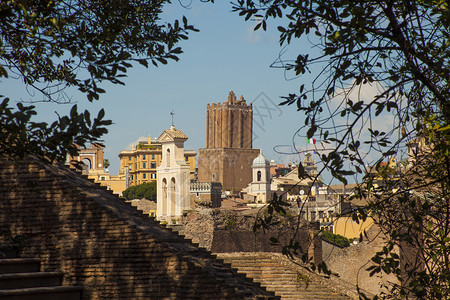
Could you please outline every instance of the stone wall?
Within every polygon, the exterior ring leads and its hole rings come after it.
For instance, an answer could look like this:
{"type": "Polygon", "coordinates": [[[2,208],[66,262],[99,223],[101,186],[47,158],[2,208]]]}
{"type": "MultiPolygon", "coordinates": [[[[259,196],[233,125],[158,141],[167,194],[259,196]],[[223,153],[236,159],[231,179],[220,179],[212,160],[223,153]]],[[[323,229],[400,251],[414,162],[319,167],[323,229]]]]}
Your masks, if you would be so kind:
{"type": "Polygon", "coordinates": [[[309,257],[313,258],[316,264],[322,262],[322,246],[321,239],[317,236],[318,228],[317,224],[313,223],[311,227],[303,223],[295,236],[296,221],[282,223],[279,227],[264,231],[261,229],[255,233],[252,229],[255,219],[255,215],[258,211],[258,209],[241,212],[217,209],[201,209],[203,210],[193,211],[188,214],[184,221],[184,225],[180,233],[214,253],[247,252],[282,252],[282,245],[287,245],[293,236],[298,241],[303,251],[308,253],[309,257]],[[269,242],[271,237],[275,237],[280,241],[280,245],[273,245],[269,242]]]}
{"type": "Polygon", "coordinates": [[[252,170],[251,168],[253,160],[259,155],[260,151],[259,149],[215,148],[207,148],[203,149],[199,149],[198,166],[198,182],[210,182],[214,181],[222,184],[224,190],[230,190],[239,191],[246,187],[252,180],[252,170]]]}
{"type": "Polygon", "coordinates": [[[367,239],[360,243],[344,248],[335,247],[325,242],[324,260],[328,267],[333,273],[338,274],[340,280],[335,282],[336,286],[347,282],[351,286],[355,295],[355,299],[359,299],[356,290],[357,284],[361,290],[370,298],[382,292],[387,292],[389,283],[399,283],[394,274],[377,273],[370,277],[370,271],[366,271],[372,264],[371,258],[378,252],[383,250],[383,248],[386,244],[385,238],[377,226],[372,226],[367,233],[367,239]]]}
{"type": "Polygon", "coordinates": [[[199,248],[171,231],[155,223],[115,196],[67,169],[45,165],[33,159],[29,159],[13,164],[0,162],[0,232],[3,238],[9,230],[13,236],[23,234],[27,236],[27,243],[22,252],[22,257],[36,257],[42,261],[42,269],[46,271],[61,270],[64,274],[65,285],[81,285],[83,289],[82,299],[254,299],[258,296],[272,298],[270,294],[212,257],[206,250],[199,248]]]}

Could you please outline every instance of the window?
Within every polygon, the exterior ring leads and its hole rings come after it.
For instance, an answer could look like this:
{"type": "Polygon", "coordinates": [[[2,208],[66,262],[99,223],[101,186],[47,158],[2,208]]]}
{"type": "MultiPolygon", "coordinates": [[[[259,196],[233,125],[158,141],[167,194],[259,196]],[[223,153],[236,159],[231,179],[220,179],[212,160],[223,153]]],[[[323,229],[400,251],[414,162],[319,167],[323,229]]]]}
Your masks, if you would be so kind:
{"type": "Polygon", "coordinates": [[[188,162],[188,157],[185,157],[185,161],[188,162]]]}
{"type": "Polygon", "coordinates": [[[132,170],[132,164],[129,164],[128,167],[129,170],[132,170]]]}
{"type": "Polygon", "coordinates": [[[215,181],[216,175],[215,173],[212,173],[212,181],[215,181]]]}
{"type": "Polygon", "coordinates": [[[143,179],[146,179],[146,173],[143,173],[143,179]]]}
{"type": "Polygon", "coordinates": [[[316,219],[316,212],[311,212],[311,216],[310,214],[311,218],[311,221],[315,221],[316,219]]]}
{"type": "Polygon", "coordinates": [[[131,156],[130,157],[129,155],[128,160],[131,161],[131,156]]]}
{"type": "Polygon", "coordinates": [[[133,180],[133,175],[131,175],[131,180],[133,180]]]}
{"type": "Polygon", "coordinates": [[[156,167],[156,163],[152,162],[150,167],[151,169],[155,169],[156,167]]]}
{"type": "Polygon", "coordinates": [[[257,180],[258,182],[261,181],[261,171],[257,171],[257,180]]]}
{"type": "Polygon", "coordinates": [[[152,159],[155,159],[155,156],[156,155],[152,154],[152,159]]]}
{"type": "Polygon", "coordinates": [[[166,166],[169,167],[170,167],[170,149],[167,149],[166,160],[167,160],[166,162],[166,166]]]}
{"type": "Polygon", "coordinates": [[[151,179],[156,179],[156,174],[155,173],[151,173],[151,179]]]}
{"type": "Polygon", "coordinates": [[[101,176],[100,179],[100,180],[104,181],[102,180],[106,180],[106,177],[105,176],[101,176]]]}
{"type": "Polygon", "coordinates": [[[142,168],[147,168],[147,166],[145,162],[142,163],[142,168]]]}
{"type": "Polygon", "coordinates": [[[319,219],[323,219],[324,216],[323,211],[319,211],[319,219]]]}
{"type": "Polygon", "coordinates": [[[142,159],[145,160],[146,159],[146,155],[144,155],[146,154],[142,155],[142,159]]]}

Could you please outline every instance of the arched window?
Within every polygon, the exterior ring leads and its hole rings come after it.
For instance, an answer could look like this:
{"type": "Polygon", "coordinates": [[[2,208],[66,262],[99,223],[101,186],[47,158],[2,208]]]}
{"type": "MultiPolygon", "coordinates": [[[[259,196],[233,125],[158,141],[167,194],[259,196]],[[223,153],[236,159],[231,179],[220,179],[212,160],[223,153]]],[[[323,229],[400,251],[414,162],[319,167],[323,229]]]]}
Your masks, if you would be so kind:
{"type": "Polygon", "coordinates": [[[167,149],[167,150],[166,154],[167,152],[166,159],[167,159],[166,166],[169,167],[170,167],[170,149],[167,149]]]}
{"type": "Polygon", "coordinates": [[[261,181],[261,176],[262,178],[261,172],[262,171],[257,171],[257,181],[261,181]]]}
{"type": "Polygon", "coordinates": [[[84,158],[82,161],[84,165],[86,165],[88,170],[90,170],[92,168],[92,164],[90,159],[88,158],[84,158]]]}
{"type": "Polygon", "coordinates": [[[167,213],[167,193],[168,195],[167,186],[167,182],[166,178],[163,178],[162,183],[162,211],[161,215],[166,215],[167,213]]]}
{"type": "Polygon", "coordinates": [[[176,187],[175,178],[172,177],[170,185],[170,195],[171,209],[171,214],[172,216],[175,215],[176,209],[175,211],[176,205],[176,187]]]}

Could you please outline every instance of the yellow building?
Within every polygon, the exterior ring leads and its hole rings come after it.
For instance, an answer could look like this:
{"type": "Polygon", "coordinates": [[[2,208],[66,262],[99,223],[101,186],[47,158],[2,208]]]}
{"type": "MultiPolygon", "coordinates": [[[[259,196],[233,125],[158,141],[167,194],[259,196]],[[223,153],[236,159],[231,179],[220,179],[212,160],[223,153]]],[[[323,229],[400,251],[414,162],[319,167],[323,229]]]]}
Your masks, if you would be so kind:
{"type": "Polygon", "coordinates": [[[108,190],[112,190],[115,194],[122,195],[122,193],[126,188],[126,178],[125,174],[112,175],[108,171],[103,164],[105,163],[104,156],[103,145],[98,143],[94,143],[88,148],[78,148],[78,156],[69,156],[68,161],[69,166],[74,169],[76,164],[80,164],[82,174],[88,176],[88,178],[93,180],[103,186],[107,187],[108,190]]]}
{"type": "MultiPolygon", "coordinates": [[[[133,150],[124,150],[119,153],[120,163],[120,170],[119,174],[128,178],[128,186],[132,186],[156,180],[156,168],[160,166],[162,154],[162,145],[157,141],[152,141],[149,136],[148,141],[141,141],[135,146],[133,150]]],[[[190,179],[194,179],[195,175],[195,157],[197,153],[193,150],[184,150],[184,156],[186,163],[190,168],[190,179]]]]}
{"type": "Polygon", "coordinates": [[[108,190],[114,191],[112,192],[121,196],[123,191],[126,189],[126,179],[125,175],[120,173],[120,171],[118,175],[112,175],[108,172],[101,171],[97,170],[89,170],[88,177],[89,179],[93,179],[96,183],[98,183],[103,186],[106,186],[108,190]]]}
{"type": "Polygon", "coordinates": [[[333,222],[333,233],[338,234],[345,237],[349,239],[355,238],[359,238],[361,234],[369,229],[374,224],[374,220],[372,218],[368,217],[365,221],[359,220],[359,222],[354,221],[351,217],[338,217],[333,222]]]}

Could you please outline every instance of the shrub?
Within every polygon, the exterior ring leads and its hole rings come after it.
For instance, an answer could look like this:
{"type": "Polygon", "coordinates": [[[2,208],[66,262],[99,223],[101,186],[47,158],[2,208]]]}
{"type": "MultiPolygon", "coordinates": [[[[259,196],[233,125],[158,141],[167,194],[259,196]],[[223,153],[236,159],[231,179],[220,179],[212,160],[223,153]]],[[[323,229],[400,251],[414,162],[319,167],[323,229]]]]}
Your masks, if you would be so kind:
{"type": "Polygon", "coordinates": [[[349,239],[345,237],[338,234],[334,234],[331,232],[327,231],[323,231],[322,234],[321,238],[326,241],[341,247],[349,247],[350,245],[353,241],[353,239],[349,239]]]}
{"type": "Polygon", "coordinates": [[[156,192],[157,194],[156,185],[156,181],[153,181],[149,183],[145,183],[138,185],[130,187],[123,192],[123,197],[124,197],[129,200],[134,199],[140,199],[144,198],[150,200],[156,200],[156,192]]]}

